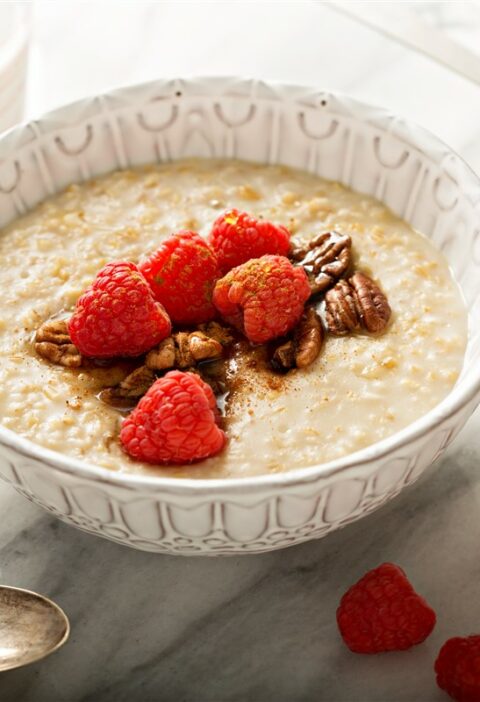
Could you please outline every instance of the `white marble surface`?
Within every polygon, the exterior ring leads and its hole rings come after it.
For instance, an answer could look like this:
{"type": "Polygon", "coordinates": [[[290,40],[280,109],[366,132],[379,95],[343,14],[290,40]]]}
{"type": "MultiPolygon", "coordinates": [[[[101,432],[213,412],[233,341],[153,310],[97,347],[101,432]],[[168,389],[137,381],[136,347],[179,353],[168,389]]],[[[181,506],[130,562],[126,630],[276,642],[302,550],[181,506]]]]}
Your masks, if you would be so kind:
{"type": "MultiPolygon", "coordinates": [[[[480,632],[480,415],[478,411],[443,458],[422,481],[380,511],[323,540],[271,554],[223,559],[176,558],[136,552],[70,528],[20,497],[8,485],[0,485],[0,582],[35,589],[56,599],[72,619],[72,639],[60,652],[39,664],[0,675],[1,702],[246,702],[439,702],[448,698],[436,689],[432,667],[437,650],[448,636],[480,632]],[[438,613],[438,625],[426,644],[405,653],[365,657],[349,653],[340,641],[335,624],[335,610],[342,592],[366,570],[388,559],[401,564],[438,613]]],[[[28,107],[29,116],[87,93],[164,74],[234,73],[323,85],[393,108],[431,129],[462,153],[473,166],[480,169],[480,89],[335,14],[323,4],[296,2],[36,3],[28,107]]],[[[472,45],[480,38],[480,9],[472,3],[415,3],[415,9],[472,45]]]]}

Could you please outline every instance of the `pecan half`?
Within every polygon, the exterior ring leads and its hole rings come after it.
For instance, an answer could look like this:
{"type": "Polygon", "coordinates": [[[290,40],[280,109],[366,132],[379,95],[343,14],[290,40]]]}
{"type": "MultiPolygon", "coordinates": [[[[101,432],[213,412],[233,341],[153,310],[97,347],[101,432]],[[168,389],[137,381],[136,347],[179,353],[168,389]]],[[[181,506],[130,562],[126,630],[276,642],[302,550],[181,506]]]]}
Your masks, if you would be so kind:
{"type": "Polygon", "coordinates": [[[208,336],[199,330],[198,332],[193,332],[189,337],[189,350],[192,356],[195,361],[212,360],[221,357],[223,352],[223,348],[220,342],[215,339],[208,336]]]}
{"type": "Polygon", "coordinates": [[[290,340],[282,344],[276,348],[271,359],[271,363],[274,369],[283,372],[285,372],[295,367],[295,345],[293,339],[290,340]]]}
{"type": "Polygon", "coordinates": [[[144,395],[155,381],[156,377],[153,371],[145,365],[136,369],[115,387],[107,388],[101,391],[99,395],[99,399],[108,404],[118,408],[129,408],[135,405],[137,400],[144,395]]]}
{"type": "Polygon", "coordinates": [[[375,333],[379,333],[385,329],[391,316],[391,310],[387,298],[376,283],[370,278],[362,273],[358,272],[348,280],[353,291],[356,307],[364,327],[370,332],[375,333]]]}
{"type": "Polygon", "coordinates": [[[313,307],[309,307],[305,311],[301,319],[294,332],[295,352],[295,360],[297,368],[304,368],[311,364],[319,355],[324,339],[324,330],[320,318],[313,307]]]}
{"type": "Polygon", "coordinates": [[[360,328],[360,319],[356,304],[354,293],[348,281],[342,280],[336,284],[334,288],[328,291],[325,297],[325,315],[328,331],[335,335],[345,335],[360,328]]]}
{"type": "Polygon", "coordinates": [[[37,354],[43,358],[53,363],[71,368],[76,368],[82,366],[82,357],[76,346],[72,343],[68,331],[67,320],[54,320],[45,322],[36,332],[34,343],[34,347],[37,354]]]}
{"type": "Polygon", "coordinates": [[[191,335],[187,332],[179,332],[173,335],[175,346],[175,367],[183,370],[195,365],[195,362],[193,356],[190,351],[189,336],[191,335]]]}
{"type": "Polygon", "coordinates": [[[328,289],[339,279],[347,273],[351,265],[352,254],[351,249],[352,243],[349,235],[333,231],[320,234],[308,242],[303,241],[294,246],[290,257],[303,267],[308,277],[311,289],[313,295],[328,289]]]}
{"type": "Polygon", "coordinates": [[[57,344],[70,344],[71,341],[68,330],[68,325],[67,320],[49,320],[42,325],[36,332],[35,341],[38,342],[49,342],[57,344]]]}
{"type": "Polygon", "coordinates": [[[335,335],[344,335],[350,332],[363,328],[372,333],[379,333],[385,329],[391,316],[391,310],[387,298],[374,281],[363,273],[355,273],[348,281],[344,280],[338,282],[336,286],[325,295],[325,312],[327,327],[330,332],[335,335]]]}
{"type": "Polygon", "coordinates": [[[157,347],[148,352],[145,361],[147,367],[152,370],[166,370],[174,367],[175,363],[175,345],[174,338],[171,336],[162,341],[157,347]]]}
{"type": "Polygon", "coordinates": [[[204,323],[199,325],[199,330],[225,347],[230,345],[234,340],[232,333],[230,328],[226,327],[215,321],[210,321],[212,322],[204,323]]]}
{"type": "Polygon", "coordinates": [[[223,345],[214,338],[209,336],[201,331],[190,332],[178,332],[164,340],[147,354],[145,363],[147,367],[153,370],[165,370],[173,368],[187,369],[202,361],[219,359],[223,353],[223,345]]]}
{"type": "Polygon", "coordinates": [[[293,338],[285,342],[276,348],[273,354],[271,361],[273,368],[281,372],[285,372],[293,368],[304,368],[311,364],[319,355],[324,339],[324,331],[320,318],[313,307],[309,307],[305,311],[300,321],[293,332],[293,338]]]}

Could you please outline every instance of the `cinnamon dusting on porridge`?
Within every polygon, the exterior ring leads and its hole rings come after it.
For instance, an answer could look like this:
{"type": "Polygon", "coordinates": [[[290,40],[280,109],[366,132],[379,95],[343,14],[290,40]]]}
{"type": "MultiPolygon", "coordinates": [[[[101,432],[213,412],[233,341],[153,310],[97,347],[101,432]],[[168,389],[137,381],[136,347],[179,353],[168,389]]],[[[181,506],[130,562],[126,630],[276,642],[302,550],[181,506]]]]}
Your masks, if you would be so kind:
{"type": "Polygon", "coordinates": [[[325,462],[351,453],[393,434],[430,410],[450,391],[461,369],[466,341],[466,312],[445,260],[431,244],[377,201],[311,175],[278,166],[262,166],[240,162],[191,160],[116,173],[66,190],[7,227],[0,237],[1,273],[4,303],[0,316],[0,420],[3,425],[47,447],[116,470],[184,477],[236,477],[280,471],[325,462]],[[251,215],[286,226],[293,235],[292,264],[305,268],[312,295],[299,322],[281,338],[252,346],[226,319],[178,328],[148,351],[131,359],[101,361],[83,357],[69,336],[66,322],[78,299],[106,263],[117,260],[139,262],[172,233],[188,226],[206,237],[221,207],[247,209],[251,215]],[[117,437],[122,418],[161,375],[173,368],[193,372],[205,380],[225,406],[224,428],[229,438],[224,452],[190,466],[153,466],[128,458],[117,437]]]}

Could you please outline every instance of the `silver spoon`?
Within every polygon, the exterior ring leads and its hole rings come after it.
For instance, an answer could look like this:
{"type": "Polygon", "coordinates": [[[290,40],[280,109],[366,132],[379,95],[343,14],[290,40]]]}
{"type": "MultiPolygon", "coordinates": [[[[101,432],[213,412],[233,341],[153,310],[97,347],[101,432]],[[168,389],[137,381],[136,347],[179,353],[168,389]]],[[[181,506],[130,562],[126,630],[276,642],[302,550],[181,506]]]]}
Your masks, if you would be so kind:
{"type": "Polygon", "coordinates": [[[63,645],[67,641],[70,631],[69,621],[62,609],[49,599],[37,593],[23,589],[0,585],[0,671],[10,670],[39,660],[52,653],[63,645]]]}

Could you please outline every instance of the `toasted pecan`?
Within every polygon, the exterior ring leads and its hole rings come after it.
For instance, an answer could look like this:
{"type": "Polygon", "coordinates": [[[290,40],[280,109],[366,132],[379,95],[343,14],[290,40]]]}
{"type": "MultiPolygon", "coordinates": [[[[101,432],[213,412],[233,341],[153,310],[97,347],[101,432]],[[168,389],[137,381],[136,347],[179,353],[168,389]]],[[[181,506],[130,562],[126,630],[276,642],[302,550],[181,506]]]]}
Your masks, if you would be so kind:
{"type": "Polygon", "coordinates": [[[208,336],[200,331],[189,334],[189,350],[192,356],[195,361],[212,360],[221,357],[223,352],[223,348],[220,342],[213,338],[208,336]]]}
{"type": "Polygon", "coordinates": [[[167,370],[172,368],[187,369],[202,361],[213,360],[221,357],[223,353],[223,348],[220,342],[201,331],[193,332],[178,332],[164,340],[146,355],[146,366],[153,370],[167,370]]]}
{"type": "Polygon", "coordinates": [[[297,368],[305,368],[315,361],[320,353],[324,338],[324,330],[320,319],[317,313],[313,307],[307,307],[294,332],[295,352],[295,362],[297,368]]]}
{"type": "Polygon", "coordinates": [[[199,325],[199,330],[225,347],[230,345],[234,339],[230,328],[223,325],[215,321],[210,321],[212,322],[204,323],[199,325]]]}
{"type": "Polygon", "coordinates": [[[380,288],[372,279],[360,272],[358,272],[349,279],[349,282],[354,294],[356,307],[364,327],[370,332],[375,333],[382,332],[386,327],[389,321],[391,314],[391,310],[387,298],[380,288]]]}
{"type": "Polygon", "coordinates": [[[135,404],[138,399],[144,395],[155,381],[156,377],[154,371],[144,365],[136,369],[116,386],[102,390],[99,397],[104,403],[117,407],[130,407],[135,404]]]}
{"type": "Polygon", "coordinates": [[[162,341],[159,345],[147,353],[145,363],[148,368],[152,370],[167,370],[173,368],[175,364],[175,345],[174,338],[171,336],[162,341]]]}
{"type": "Polygon", "coordinates": [[[319,354],[324,340],[324,330],[320,319],[317,313],[313,307],[307,307],[298,324],[294,329],[292,338],[278,346],[274,351],[271,360],[271,364],[275,370],[285,372],[293,368],[305,368],[315,361],[319,354]]]}
{"type": "Polygon", "coordinates": [[[335,231],[321,233],[309,241],[300,241],[292,248],[291,259],[303,267],[307,275],[313,295],[323,292],[332,286],[343,276],[347,274],[351,266],[352,254],[351,248],[352,244],[350,236],[346,234],[341,234],[335,231]]]}
{"type": "Polygon", "coordinates": [[[391,314],[391,309],[385,295],[374,281],[363,273],[357,272],[348,280],[340,280],[335,287],[327,292],[325,299],[325,314],[328,331],[335,335],[344,335],[350,332],[358,330],[362,327],[372,333],[380,333],[387,327],[391,314]]]}
{"type": "Polygon", "coordinates": [[[76,368],[82,366],[82,358],[80,353],[75,345],[71,343],[66,320],[49,320],[42,325],[37,331],[35,336],[34,345],[35,350],[38,355],[52,363],[71,368],[76,368]]]}
{"type": "Polygon", "coordinates": [[[271,360],[271,364],[274,369],[281,372],[286,372],[295,367],[295,345],[293,339],[291,339],[283,343],[274,350],[271,360]]]}
{"type": "Polygon", "coordinates": [[[332,289],[328,291],[325,297],[325,314],[328,331],[335,335],[345,335],[360,328],[360,320],[355,301],[353,291],[347,280],[340,280],[332,289]]]}

